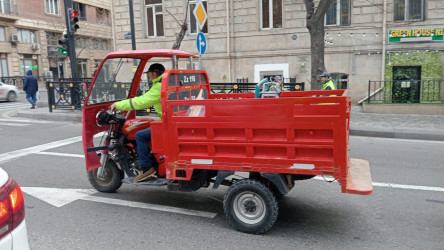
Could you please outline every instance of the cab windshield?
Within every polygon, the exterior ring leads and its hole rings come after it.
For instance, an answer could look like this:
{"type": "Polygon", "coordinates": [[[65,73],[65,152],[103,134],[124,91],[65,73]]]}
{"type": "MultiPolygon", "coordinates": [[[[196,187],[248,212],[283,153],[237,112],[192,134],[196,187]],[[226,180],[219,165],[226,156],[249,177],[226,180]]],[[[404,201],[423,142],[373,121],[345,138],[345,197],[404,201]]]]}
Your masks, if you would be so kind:
{"type": "Polygon", "coordinates": [[[88,105],[97,104],[116,101],[128,98],[135,73],[141,60],[132,58],[110,58],[105,61],[100,70],[94,83],[94,85],[88,100],[88,105]]]}

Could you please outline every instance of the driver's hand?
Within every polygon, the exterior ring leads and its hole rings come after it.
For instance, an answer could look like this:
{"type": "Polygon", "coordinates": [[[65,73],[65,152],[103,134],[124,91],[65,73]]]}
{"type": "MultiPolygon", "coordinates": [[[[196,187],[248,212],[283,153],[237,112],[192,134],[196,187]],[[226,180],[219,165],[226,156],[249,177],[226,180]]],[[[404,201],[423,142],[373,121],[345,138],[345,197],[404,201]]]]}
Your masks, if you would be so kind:
{"type": "Polygon", "coordinates": [[[110,106],[110,110],[113,111],[115,110],[115,103],[114,103],[110,106]]]}

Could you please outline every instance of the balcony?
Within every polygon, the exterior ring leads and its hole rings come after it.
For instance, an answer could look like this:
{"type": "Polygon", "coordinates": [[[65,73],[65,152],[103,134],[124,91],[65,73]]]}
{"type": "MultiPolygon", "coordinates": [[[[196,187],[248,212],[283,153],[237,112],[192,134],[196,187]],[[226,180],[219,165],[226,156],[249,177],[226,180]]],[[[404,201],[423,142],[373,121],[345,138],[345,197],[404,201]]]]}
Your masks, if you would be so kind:
{"type": "Polygon", "coordinates": [[[11,0],[0,0],[0,21],[13,22],[14,22],[19,19],[17,12],[14,5],[11,4],[11,0]]]}

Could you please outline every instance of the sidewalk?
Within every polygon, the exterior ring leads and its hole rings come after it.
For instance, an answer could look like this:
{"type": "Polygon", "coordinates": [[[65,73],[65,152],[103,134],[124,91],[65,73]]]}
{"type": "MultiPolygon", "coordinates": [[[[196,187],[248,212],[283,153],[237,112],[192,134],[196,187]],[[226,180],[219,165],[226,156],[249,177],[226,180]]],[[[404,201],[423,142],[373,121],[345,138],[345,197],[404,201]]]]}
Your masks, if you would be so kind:
{"type": "MultiPolygon", "coordinates": [[[[353,106],[352,109],[350,125],[350,135],[376,137],[409,139],[432,140],[444,141],[444,115],[413,115],[399,114],[385,114],[363,113],[362,106],[353,106]]],[[[15,116],[36,119],[60,121],[82,122],[82,111],[60,110],[54,110],[50,113],[46,103],[39,103],[37,109],[33,110],[20,110],[15,113],[15,116]]]]}

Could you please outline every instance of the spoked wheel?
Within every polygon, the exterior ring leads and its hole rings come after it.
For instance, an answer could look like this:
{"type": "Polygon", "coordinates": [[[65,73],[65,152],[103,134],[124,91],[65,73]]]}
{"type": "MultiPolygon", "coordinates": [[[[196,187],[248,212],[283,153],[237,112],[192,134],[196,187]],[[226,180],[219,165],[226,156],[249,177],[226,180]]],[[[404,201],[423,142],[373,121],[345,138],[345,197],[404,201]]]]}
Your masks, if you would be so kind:
{"type": "Polygon", "coordinates": [[[231,225],[239,231],[247,233],[259,234],[267,232],[274,224],[277,218],[278,212],[278,203],[275,196],[271,190],[259,181],[250,179],[244,179],[233,184],[228,190],[224,198],[224,210],[226,218],[231,225]]]}
{"type": "Polygon", "coordinates": [[[92,186],[97,190],[101,192],[105,192],[109,193],[114,192],[119,189],[122,184],[121,180],[124,178],[124,172],[117,167],[116,163],[112,160],[108,160],[105,166],[104,165],[102,176],[98,177],[98,168],[87,172],[88,179],[92,186]]]}
{"type": "Polygon", "coordinates": [[[12,91],[10,91],[7,96],[7,100],[10,102],[12,102],[16,101],[17,97],[17,95],[12,91]]]}

